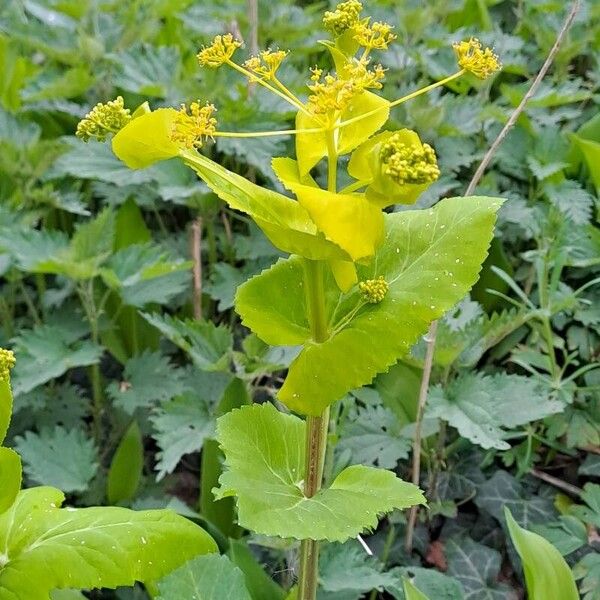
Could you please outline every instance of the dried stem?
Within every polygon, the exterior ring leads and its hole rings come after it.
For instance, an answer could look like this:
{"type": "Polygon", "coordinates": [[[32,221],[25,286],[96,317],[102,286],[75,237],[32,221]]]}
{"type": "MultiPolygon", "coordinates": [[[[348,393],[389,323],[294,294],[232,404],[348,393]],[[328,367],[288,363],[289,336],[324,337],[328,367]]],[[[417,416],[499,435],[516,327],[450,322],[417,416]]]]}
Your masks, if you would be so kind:
{"type": "Polygon", "coordinates": [[[530,474],[535,477],[555,487],[564,491],[573,496],[580,497],[583,491],[582,489],[574,485],[568,483],[558,478],[534,468],[530,470],[530,474]]]}
{"type": "Polygon", "coordinates": [[[193,263],[193,310],[195,319],[203,319],[202,306],[202,248],[201,250],[203,219],[200,217],[192,223],[191,230],[191,252],[193,263]]]}
{"type": "MultiPolygon", "coordinates": [[[[574,0],[567,16],[546,59],[525,95],[508,120],[486,153],[465,191],[465,196],[472,194],[485,172],[496,152],[524,110],[529,100],[534,96],[553,61],[568,31],[571,26],[579,8],[580,0],[574,0]]],[[[427,369],[427,358],[421,381],[419,400],[419,417],[416,422],[415,441],[415,449],[413,456],[413,482],[416,474],[420,477],[420,442],[422,426],[422,415],[428,392],[431,373],[431,366],[427,369]],[[419,439],[419,451],[416,450],[416,443],[419,439]]],[[[418,507],[412,507],[407,528],[405,546],[408,552],[412,551],[412,543],[418,507]]],[[[431,326],[428,337],[426,356],[433,356],[435,348],[437,326],[435,322],[431,326]]]]}

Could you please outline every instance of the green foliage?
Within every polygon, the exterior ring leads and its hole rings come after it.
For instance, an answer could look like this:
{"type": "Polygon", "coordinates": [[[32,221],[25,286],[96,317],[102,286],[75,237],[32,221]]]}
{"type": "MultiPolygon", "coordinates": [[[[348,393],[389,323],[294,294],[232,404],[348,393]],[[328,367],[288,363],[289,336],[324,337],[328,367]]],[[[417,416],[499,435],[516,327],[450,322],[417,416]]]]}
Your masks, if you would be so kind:
{"type": "Polygon", "coordinates": [[[304,495],[302,487],[306,459],[304,446],[305,424],[296,417],[278,412],[270,403],[235,410],[218,419],[217,437],[225,453],[227,469],[219,480],[220,487],[216,492],[216,498],[237,495],[239,521],[241,525],[263,534],[300,539],[306,538],[344,541],[376,526],[378,514],[424,502],[424,498],[416,486],[402,481],[391,472],[362,466],[352,466],[342,471],[329,486],[310,499],[304,495]],[[260,487],[256,487],[256,481],[262,481],[260,487]]]}
{"type": "Polygon", "coordinates": [[[143,472],[144,451],[141,431],[136,421],[133,421],[121,439],[112,459],[107,478],[107,498],[110,505],[134,499],[143,472]]]}

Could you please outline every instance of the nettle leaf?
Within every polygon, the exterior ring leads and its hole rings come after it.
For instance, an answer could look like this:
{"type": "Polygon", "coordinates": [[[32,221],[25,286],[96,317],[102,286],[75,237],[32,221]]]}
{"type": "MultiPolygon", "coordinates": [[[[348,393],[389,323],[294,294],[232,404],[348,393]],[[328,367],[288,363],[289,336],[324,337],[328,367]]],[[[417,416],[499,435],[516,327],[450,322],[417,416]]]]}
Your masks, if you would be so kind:
{"type": "Polygon", "coordinates": [[[593,196],[583,188],[577,181],[571,180],[566,180],[558,184],[549,184],[544,186],[544,192],[553,205],[568,219],[577,225],[585,225],[590,221],[595,200],[593,196]]]}
{"type": "Polygon", "coordinates": [[[20,231],[13,226],[0,229],[0,249],[13,257],[20,269],[29,272],[35,272],[38,264],[68,247],[68,238],[63,232],[55,231],[43,231],[32,229],[25,231],[20,231]]]}
{"type": "Polygon", "coordinates": [[[102,270],[101,274],[106,284],[117,291],[125,304],[138,307],[142,307],[150,303],[165,304],[182,291],[189,285],[189,269],[192,263],[188,261],[170,259],[168,254],[155,245],[149,244],[132,244],[122,249],[113,255],[102,270]]]}
{"type": "Polygon", "coordinates": [[[51,430],[42,430],[39,434],[28,431],[22,436],[17,437],[15,441],[15,447],[23,459],[25,474],[36,483],[55,486],[66,492],[81,492],[86,490],[90,481],[95,475],[98,469],[97,452],[93,442],[79,428],[68,431],[58,426],[51,430]]]}
{"type": "Polygon", "coordinates": [[[187,353],[199,369],[208,371],[227,370],[233,342],[231,331],[226,326],[218,326],[209,321],[193,320],[183,320],[167,315],[141,313],[144,318],[163,333],[168,339],[187,353]]]}
{"type": "Polygon", "coordinates": [[[79,341],[82,333],[74,333],[62,327],[50,325],[43,325],[31,330],[23,332],[19,337],[15,338],[15,353],[17,357],[17,364],[13,372],[13,393],[17,395],[28,392],[40,385],[61,376],[72,368],[94,364],[98,362],[102,353],[101,347],[88,340],[79,341]]]}
{"type": "Polygon", "coordinates": [[[287,378],[279,393],[279,399],[292,409],[300,413],[318,415],[326,407],[352,389],[365,385],[407,353],[433,320],[440,317],[466,294],[476,280],[492,236],[495,214],[501,204],[498,199],[479,197],[444,199],[434,209],[423,211],[407,211],[386,216],[385,241],[368,267],[359,267],[359,278],[364,280],[382,275],[389,284],[389,290],[382,303],[365,305],[356,286],[349,294],[342,295],[331,277],[326,278],[327,311],[330,332],[327,341],[318,344],[310,342],[310,330],[307,322],[302,258],[294,257],[279,262],[270,269],[240,287],[236,300],[236,309],[245,324],[269,344],[280,345],[307,343],[291,365],[287,378]]]}
{"type": "Polygon", "coordinates": [[[504,508],[507,507],[515,517],[521,526],[530,528],[537,523],[544,523],[556,516],[552,497],[546,497],[529,493],[519,481],[506,471],[498,470],[489,480],[478,486],[478,491],[475,502],[479,508],[485,510],[500,522],[504,520],[504,508]]]}
{"type": "Polygon", "coordinates": [[[579,594],[570,568],[556,548],[548,541],[539,535],[520,527],[511,514],[510,510],[506,506],[504,510],[509,533],[516,549],[522,559],[529,600],[579,600],[579,594]]]}
{"type": "Polygon", "coordinates": [[[162,401],[166,401],[183,392],[185,388],[182,371],[170,363],[169,359],[158,352],[147,350],[142,354],[129,359],[125,366],[121,382],[112,381],[107,388],[107,393],[118,407],[131,415],[139,408],[145,408],[150,407],[162,401]]]}
{"type": "Polygon", "coordinates": [[[465,592],[464,600],[516,600],[516,596],[506,584],[498,583],[498,578],[500,571],[502,560],[499,552],[482,544],[476,542],[468,537],[464,537],[447,539],[444,543],[446,557],[448,561],[448,575],[452,576],[462,584],[465,592]]]}
{"type": "MultiPolygon", "coordinates": [[[[153,436],[161,449],[157,455],[158,461],[156,468],[159,472],[157,478],[161,479],[167,474],[172,472],[184,455],[201,449],[205,440],[213,436],[215,426],[214,419],[210,413],[207,401],[195,394],[189,392],[168,402],[164,402],[151,419],[155,430],[153,436]]],[[[202,395],[202,390],[197,391],[202,395]]]]}
{"type": "Polygon", "coordinates": [[[444,388],[437,386],[430,391],[427,407],[427,416],[433,418],[441,418],[457,429],[462,436],[486,449],[493,448],[504,450],[511,447],[504,439],[507,428],[513,428],[564,410],[564,403],[549,399],[547,390],[535,379],[522,376],[502,373],[492,376],[487,376],[477,373],[466,373],[451,382],[444,388]]]}
{"type": "Polygon", "coordinates": [[[217,551],[217,547],[211,537],[198,526],[168,510],[134,512],[125,508],[109,507],[76,509],[70,508],[59,509],[65,496],[58,490],[46,486],[22,491],[9,511],[0,516],[0,554],[3,558],[0,568],[0,596],[9,600],[49,600],[51,590],[67,588],[76,589],[104,588],[132,585],[137,581],[153,581],[165,575],[188,560],[200,554],[217,551]]]}
{"type": "Polygon", "coordinates": [[[304,496],[303,485],[305,462],[305,422],[294,416],[280,413],[270,404],[248,406],[229,412],[217,421],[217,438],[225,453],[226,469],[219,479],[220,488],[214,491],[217,499],[230,496],[237,496],[239,524],[258,533],[296,539],[324,539],[341,542],[377,525],[377,516],[397,508],[405,508],[425,501],[418,487],[398,479],[392,472],[364,466],[354,466],[344,469],[328,488],[323,489],[311,498],[304,496]]]}
{"type": "Polygon", "coordinates": [[[224,598],[228,600],[252,600],[246,586],[244,573],[224,555],[213,554],[195,558],[168,575],[157,584],[160,594],[156,600],[173,600],[177,598],[183,600],[220,600],[224,598]]]}

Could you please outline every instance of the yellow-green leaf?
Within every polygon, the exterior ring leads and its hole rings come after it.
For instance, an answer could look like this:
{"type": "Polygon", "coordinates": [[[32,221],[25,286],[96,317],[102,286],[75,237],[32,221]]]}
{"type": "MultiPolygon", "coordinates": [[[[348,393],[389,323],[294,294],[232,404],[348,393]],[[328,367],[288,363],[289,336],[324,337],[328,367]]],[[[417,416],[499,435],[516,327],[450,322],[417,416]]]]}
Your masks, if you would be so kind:
{"type": "Polygon", "coordinates": [[[20,490],[22,477],[22,470],[20,456],[10,448],[0,447],[0,515],[12,506],[20,490]]]}

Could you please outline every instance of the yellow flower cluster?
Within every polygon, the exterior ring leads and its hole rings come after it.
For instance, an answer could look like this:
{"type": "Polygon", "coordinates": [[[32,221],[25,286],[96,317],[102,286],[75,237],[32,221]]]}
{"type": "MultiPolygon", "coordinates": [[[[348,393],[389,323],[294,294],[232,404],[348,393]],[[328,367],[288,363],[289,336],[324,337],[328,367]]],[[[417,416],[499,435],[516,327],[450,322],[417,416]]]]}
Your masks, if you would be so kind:
{"type": "Polygon", "coordinates": [[[76,136],[86,142],[93,138],[103,142],[110,133],[116,133],[126,125],[131,119],[130,110],[124,108],[124,102],[123,97],[119,96],[114,100],[104,103],[98,103],[78,124],[76,132],[76,136]]]}
{"type": "Polygon", "coordinates": [[[189,112],[185,104],[182,104],[177,116],[171,137],[173,141],[179,143],[188,148],[192,149],[201,147],[205,138],[212,136],[215,132],[217,120],[212,116],[216,109],[213,104],[208,104],[201,106],[199,102],[192,102],[189,108],[189,112]]]}
{"type": "Polygon", "coordinates": [[[380,159],[383,165],[383,172],[400,185],[409,184],[424,184],[434,182],[440,174],[435,152],[430,145],[424,144],[420,147],[409,145],[402,142],[399,134],[394,134],[382,147],[380,153],[380,159]]]}
{"type": "Polygon", "coordinates": [[[261,52],[259,56],[252,56],[243,64],[247,69],[256,75],[265,79],[269,80],[273,79],[283,60],[284,60],[288,53],[287,51],[276,51],[266,50],[261,52]]]}
{"type": "Polygon", "coordinates": [[[457,42],[452,45],[457,57],[459,66],[467,71],[471,72],[477,77],[481,79],[485,79],[495,73],[502,67],[499,58],[489,47],[483,48],[481,42],[476,38],[471,37],[468,41],[457,42]]]}
{"type": "Polygon", "coordinates": [[[337,5],[335,11],[326,11],[323,18],[323,23],[326,29],[337,36],[341,35],[349,29],[353,28],[359,21],[359,16],[363,7],[361,3],[357,0],[348,0],[337,5]]]}
{"type": "Polygon", "coordinates": [[[361,91],[367,89],[380,89],[383,87],[381,82],[385,76],[385,70],[381,64],[377,64],[373,69],[368,69],[368,62],[364,60],[349,62],[343,74],[346,79],[353,81],[355,88],[361,91]]]}
{"type": "Polygon", "coordinates": [[[12,351],[0,348],[0,381],[4,382],[9,380],[10,375],[10,371],[15,365],[16,361],[14,355],[12,351]]]}
{"type": "Polygon", "coordinates": [[[387,50],[389,45],[397,36],[391,33],[392,28],[389,24],[382,22],[375,22],[371,25],[366,21],[355,27],[356,31],[354,38],[361,46],[369,50],[387,50]]]}
{"type": "Polygon", "coordinates": [[[365,301],[372,304],[380,303],[385,297],[389,289],[389,285],[381,275],[377,278],[359,282],[358,286],[362,296],[365,301]]]}
{"type": "Polygon", "coordinates": [[[227,34],[223,35],[217,35],[209,46],[204,47],[197,53],[197,58],[201,66],[207,66],[213,68],[217,68],[231,59],[234,53],[242,44],[239,40],[235,39],[232,34],[227,34]]]}

